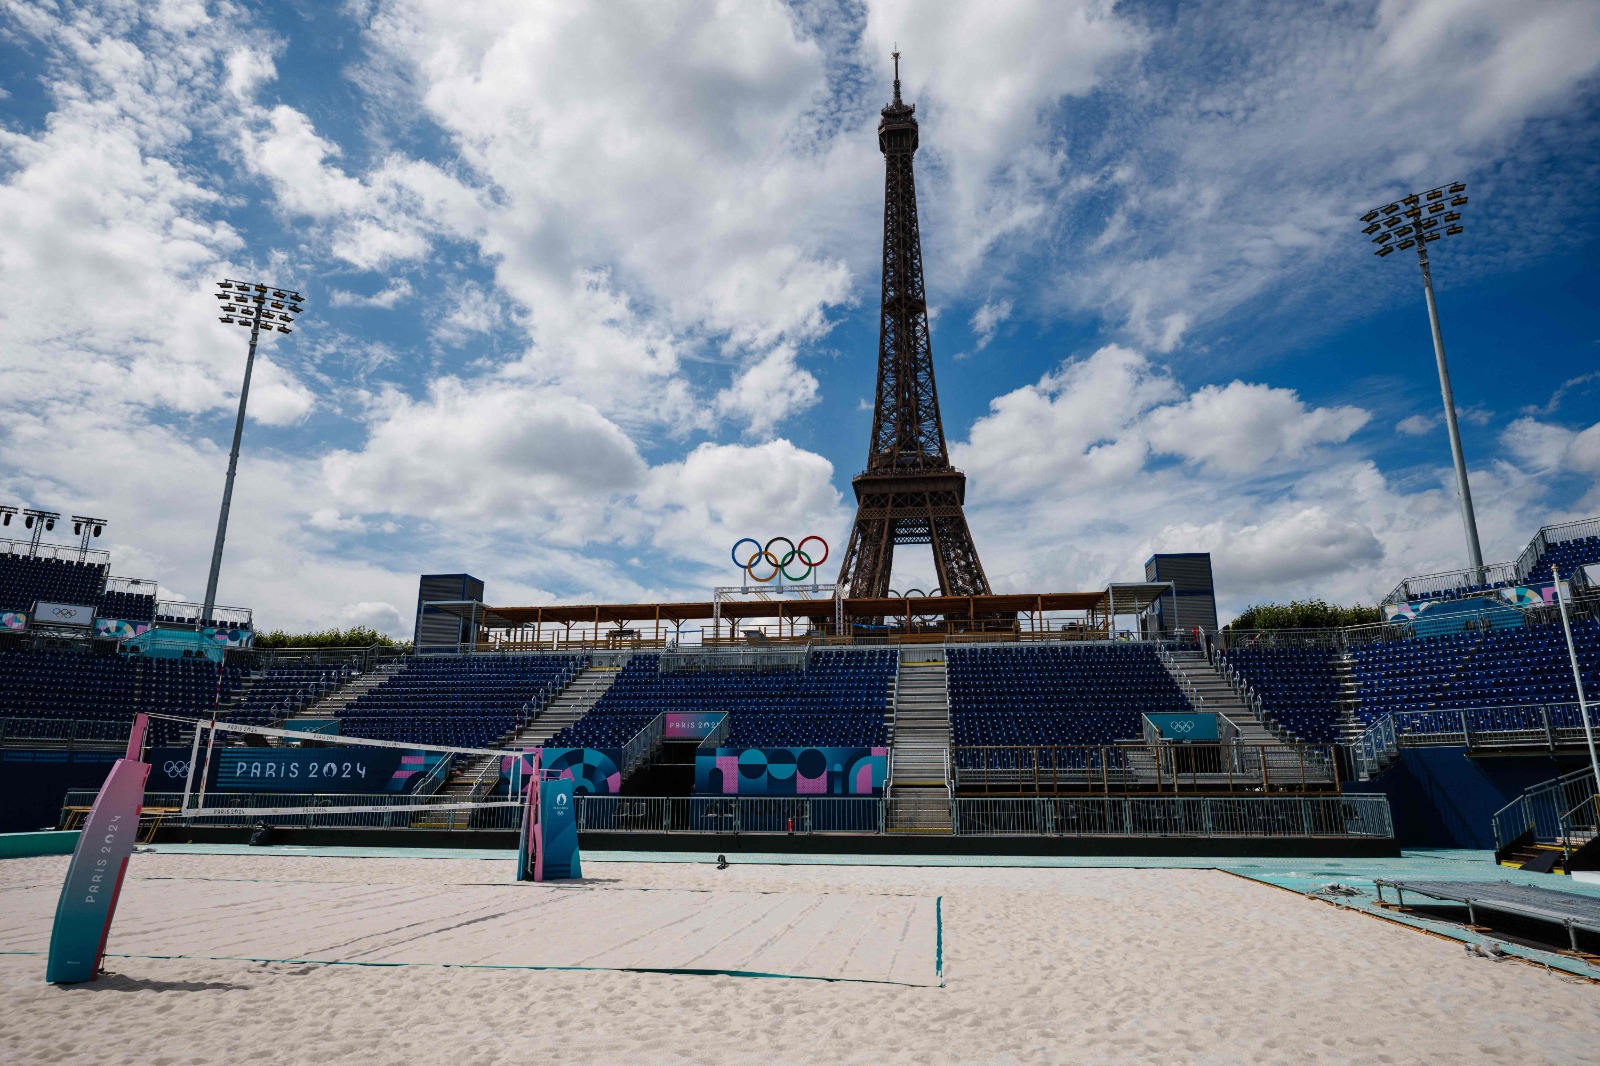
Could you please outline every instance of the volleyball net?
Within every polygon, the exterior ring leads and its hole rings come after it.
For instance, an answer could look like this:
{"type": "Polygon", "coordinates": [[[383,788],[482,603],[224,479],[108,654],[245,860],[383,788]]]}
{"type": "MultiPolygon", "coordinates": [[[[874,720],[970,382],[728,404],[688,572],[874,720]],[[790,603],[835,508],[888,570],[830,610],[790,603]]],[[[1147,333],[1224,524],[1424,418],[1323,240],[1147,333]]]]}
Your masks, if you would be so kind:
{"type": "Polygon", "coordinates": [[[452,746],[293,730],[255,724],[158,716],[193,729],[189,758],[181,768],[182,790],[177,793],[176,773],[168,777],[178,803],[164,816],[198,824],[237,824],[242,821],[324,826],[357,825],[456,828],[474,827],[519,828],[525,802],[521,752],[506,749],[452,746]],[[457,775],[466,774],[470,788],[465,794],[440,792],[457,775]],[[508,789],[499,790],[505,761],[512,763],[508,789]]]}

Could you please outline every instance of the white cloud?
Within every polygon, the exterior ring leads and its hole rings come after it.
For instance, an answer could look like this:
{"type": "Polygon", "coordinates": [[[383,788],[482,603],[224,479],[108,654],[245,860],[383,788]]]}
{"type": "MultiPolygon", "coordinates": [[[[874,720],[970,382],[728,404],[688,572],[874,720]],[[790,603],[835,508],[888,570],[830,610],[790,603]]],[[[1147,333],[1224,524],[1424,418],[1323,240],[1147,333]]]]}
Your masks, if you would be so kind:
{"type": "Polygon", "coordinates": [[[1170,455],[1203,466],[1210,472],[1247,475],[1275,463],[1300,459],[1319,446],[1344,442],[1369,420],[1366,412],[1354,407],[1308,408],[1293,391],[1238,382],[1186,392],[1167,372],[1133,350],[1109,345],[1086,359],[1066,362],[1038,382],[992,400],[990,413],[974,424],[969,442],[955,446],[954,460],[981,482],[984,497],[1011,498],[1067,484],[1079,492],[1093,486],[1108,487],[1138,474],[1152,455],[1170,455]]]}
{"type": "Polygon", "coordinates": [[[803,412],[817,403],[819,387],[817,379],[810,373],[796,366],[794,347],[782,344],[740,372],[730,387],[717,394],[716,404],[720,413],[746,421],[750,434],[765,437],[780,421],[803,412]]]}
{"type": "Polygon", "coordinates": [[[1430,432],[1442,421],[1436,417],[1421,415],[1413,415],[1399,421],[1395,426],[1396,431],[1401,434],[1409,436],[1421,436],[1430,432]]]}
{"type": "Polygon", "coordinates": [[[342,289],[329,289],[328,298],[331,307],[361,307],[385,309],[392,309],[402,301],[411,297],[415,291],[410,281],[404,278],[394,278],[382,289],[376,293],[365,296],[342,289]]]}
{"type": "Polygon", "coordinates": [[[734,542],[745,535],[763,540],[781,534],[797,541],[810,534],[822,535],[833,547],[828,570],[835,573],[842,547],[840,539],[850,519],[832,482],[833,466],[825,459],[780,439],[753,446],[702,444],[683,460],[653,469],[647,487],[640,494],[640,505],[653,515],[653,543],[680,557],[702,560],[713,573],[724,567],[734,542]]]}
{"type": "Polygon", "coordinates": [[[999,326],[1011,317],[1014,308],[1012,299],[1007,298],[996,301],[987,301],[981,305],[973,315],[969,325],[976,337],[975,350],[980,351],[987,347],[992,340],[999,326]]]}
{"type": "Polygon", "coordinates": [[[425,401],[389,396],[361,451],[336,451],[322,462],[328,481],[344,508],[362,513],[418,516],[440,521],[466,521],[497,528],[519,528],[569,546],[599,535],[616,498],[642,485],[646,467],[629,437],[596,409],[549,390],[486,382],[470,385],[448,377],[435,382],[425,401]]]}
{"type": "Polygon", "coordinates": [[[1351,406],[1309,409],[1292,390],[1235,381],[1221,387],[1208,384],[1180,403],[1151,410],[1145,422],[1152,449],[1202,464],[1210,470],[1231,473],[1250,473],[1276,462],[1299,459],[1317,446],[1342,443],[1369,422],[1368,412],[1351,406]]]}
{"type": "Polygon", "coordinates": [[[1158,352],[1172,351],[1190,330],[1272,293],[1296,305],[1345,308],[1396,296],[1377,271],[1345,281],[1363,254],[1352,220],[1369,206],[1440,181],[1460,178],[1475,182],[1474,242],[1451,254],[1485,261],[1563,239],[1559,224],[1529,197],[1542,182],[1504,162],[1521,154],[1512,141],[1531,120],[1549,121],[1550,151],[1583,156],[1593,126],[1576,106],[1600,62],[1600,6],[1556,0],[1509,4],[1488,0],[1385,0],[1376,10],[1296,5],[1178,7],[1150,42],[1143,62],[1109,84],[1103,110],[1089,114],[1099,135],[1081,144],[1057,226],[1080,254],[1062,257],[1056,288],[1065,307],[1111,316],[1140,343],[1158,352]]]}
{"type": "Polygon", "coordinates": [[[934,203],[947,226],[935,239],[959,272],[969,272],[995,242],[1038,226],[1046,217],[1069,162],[1047,131],[1046,116],[1065,97],[1087,95],[1143,48],[1145,34],[1103,0],[990,0],[982,5],[911,0],[871,0],[861,47],[877,86],[888,85],[891,49],[900,45],[906,98],[918,105],[924,143],[945,167],[951,187],[935,195],[934,203]]]}
{"type": "MultiPolygon", "coordinates": [[[[1292,391],[1241,382],[1190,390],[1138,352],[1113,346],[1062,366],[1034,384],[999,397],[952,456],[969,474],[968,515],[991,582],[1002,591],[1100,587],[1106,580],[1131,580],[1154,551],[1211,551],[1225,613],[1254,600],[1316,594],[1346,601],[1373,602],[1404,576],[1465,565],[1451,469],[1442,463],[1421,483],[1395,484],[1370,460],[1350,456],[1346,442],[1368,419],[1358,407],[1310,407],[1292,391]]],[[[1538,465],[1557,453],[1572,467],[1600,459],[1600,428],[1583,434],[1525,427],[1521,465],[1495,464],[1472,470],[1486,552],[1513,556],[1544,514],[1561,517],[1538,504],[1547,487],[1538,465]]]]}
{"type": "Polygon", "coordinates": [[[1501,442],[1515,459],[1524,466],[1537,472],[1561,472],[1600,475],[1600,422],[1578,431],[1556,424],[1544,422],[1532,417],[1522,417],[1510,423],[1501,435],[1501,442]]]}

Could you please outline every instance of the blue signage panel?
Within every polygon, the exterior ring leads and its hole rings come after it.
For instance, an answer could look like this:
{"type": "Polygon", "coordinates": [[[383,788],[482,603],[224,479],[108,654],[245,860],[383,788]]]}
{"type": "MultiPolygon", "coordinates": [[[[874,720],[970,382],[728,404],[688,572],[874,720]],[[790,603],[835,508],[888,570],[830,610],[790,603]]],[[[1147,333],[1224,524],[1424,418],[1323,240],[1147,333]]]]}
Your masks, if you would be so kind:
{"type": "Polygon", "coordinates": [[[542,844],[538,858],[542,867],[542,880],[582,878],[576,814],[576,783],[571,778],[542,781],[540,800],[541,808],[540,826],[542,844]]]}
{"type": "Polygon", "coordinates": [[[268,748],[224,748],[219,755],[213,787],[220,791],[369,792],[391,791],[391,781],[403,780],[402,761],[408,753],[399,748],[341,746],[334,748],[298,749],[268,748]]]}
{"type": "Polygon", "coordinates": [[[1217,715],[1210,713],[1188,712],[1159,712],[1146,715],[1165,740],[1204,742],[1217,743],[1219,739],[1217,715]]]}

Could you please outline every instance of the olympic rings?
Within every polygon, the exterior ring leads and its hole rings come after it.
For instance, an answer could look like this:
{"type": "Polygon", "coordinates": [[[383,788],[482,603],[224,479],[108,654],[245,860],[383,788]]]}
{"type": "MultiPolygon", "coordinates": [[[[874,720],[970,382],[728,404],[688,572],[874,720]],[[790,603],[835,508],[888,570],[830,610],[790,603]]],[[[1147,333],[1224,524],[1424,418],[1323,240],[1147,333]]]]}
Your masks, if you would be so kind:
{"type": "Polygon", "coordinates": [[[823,537],[812,535],[803,538],[798,545],[791,539],[782,535],[770,538],[764,546],[753,538],[745,537],[735,542],[731,551],[731,558],[735,565],[744,570],[750,579],[758,583],[769,583],[781,574],[784,579],[793,582],[803,582],[812,577],[818,567],[828,559],[829,547],[823,537]],[[806,548],[813,540],[821,545],[821,555],[815,558],[806,548]],[[748,542],[755,549],[745,558],[740,558],[740,547],[748,542]],[[787,568],[797,561],[803,568],[800,574],[793,574],[787,568]],[[756,572],[756,565],[772,568],[764,577],[756,572]],[[785,545],[785,549],[775,549],[778,543],[785,545]]]}

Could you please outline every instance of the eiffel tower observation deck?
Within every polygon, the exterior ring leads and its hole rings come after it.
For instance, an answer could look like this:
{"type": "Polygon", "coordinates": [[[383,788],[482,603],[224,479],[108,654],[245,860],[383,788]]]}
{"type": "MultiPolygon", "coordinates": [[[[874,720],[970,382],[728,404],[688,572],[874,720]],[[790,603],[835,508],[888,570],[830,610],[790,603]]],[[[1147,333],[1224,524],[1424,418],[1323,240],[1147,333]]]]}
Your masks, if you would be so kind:
{"type": "Polygon", "coordinates": [[[880,339],[874,421],[866,469],[852,480],[859,507],[841,566],[840,581],[851,597],[888,597],[895,549],[898,545],[930,545],[939,591],[947,595],[988,595],[991,591],[964,515],[965,475],[950,464],[937,398],[926,303],[913,163],[920,139],[914,105],[903,102],[896,51],[893,101],[883,109],[877,136],[886,163],[880,339]]]}

